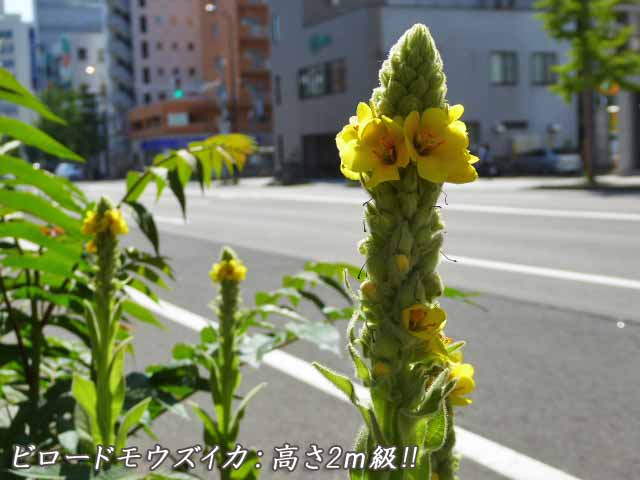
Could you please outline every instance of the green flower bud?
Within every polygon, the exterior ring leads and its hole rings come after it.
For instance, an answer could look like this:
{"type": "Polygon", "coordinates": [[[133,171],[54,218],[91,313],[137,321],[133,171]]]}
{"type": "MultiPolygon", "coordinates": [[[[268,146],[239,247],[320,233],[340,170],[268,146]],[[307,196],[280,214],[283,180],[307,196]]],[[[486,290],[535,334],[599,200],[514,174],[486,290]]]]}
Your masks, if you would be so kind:
{"type": "Polygon", "coordinates": [[[430,107],[444,107],[447,89],[446,81],[441,58],[434,41],[427,27],[418,23],[407,31],[392,48],[388,58],[383,64],[379,74],[380,86],[374,90],[371,100],[378,112],[391,117],[398,115],[405,117],[412,111],[422,111],[430,107]]]}

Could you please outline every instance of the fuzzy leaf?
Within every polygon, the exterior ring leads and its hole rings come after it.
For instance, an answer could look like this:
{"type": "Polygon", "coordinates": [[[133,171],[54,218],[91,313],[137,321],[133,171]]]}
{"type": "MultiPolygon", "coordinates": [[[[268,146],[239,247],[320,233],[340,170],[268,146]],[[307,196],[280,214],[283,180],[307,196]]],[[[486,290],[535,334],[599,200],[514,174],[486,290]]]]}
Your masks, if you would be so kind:
{"type": "Polygon", "coordinates": [[[0,116],[0,134],[4,134],[21,141],[25,144],[32,146],[58,157],[84,163],[84,159],[39,129],[28,124],[12,118],[0,116]]]}

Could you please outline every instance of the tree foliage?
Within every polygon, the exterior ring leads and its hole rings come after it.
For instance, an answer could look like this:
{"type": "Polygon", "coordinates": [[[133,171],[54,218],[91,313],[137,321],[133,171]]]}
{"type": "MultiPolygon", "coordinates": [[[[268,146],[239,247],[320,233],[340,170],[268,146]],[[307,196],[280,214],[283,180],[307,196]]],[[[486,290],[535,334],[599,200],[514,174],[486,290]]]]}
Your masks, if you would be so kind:
{"type": "Polygon", "coordinates": [[[621,26],[619,20],[622,6],[631,4],[638,5],[637,0],[538,0],[535,5],[549,35],[553,38],[570,44],[569,60],[566,64],[557,66],[556,71],[559,75],[558,82],[550,88],[569,102],[574,95],[587,89],[593,90],[607,88],[616,83],[624,89],[633,90],[640,89],[640,84],[633,82],[632,78],[640,73],[640,55],[628,46],[634,32],[633,26],[621,26]]]}

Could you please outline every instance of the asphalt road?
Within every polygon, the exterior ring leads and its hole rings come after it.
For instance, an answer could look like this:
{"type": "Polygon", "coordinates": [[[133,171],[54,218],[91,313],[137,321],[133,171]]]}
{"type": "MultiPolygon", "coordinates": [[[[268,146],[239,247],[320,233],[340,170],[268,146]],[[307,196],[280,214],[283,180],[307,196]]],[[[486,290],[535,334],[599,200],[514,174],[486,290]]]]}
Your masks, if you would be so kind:
{"type": "MultiPolygon", "coordinates": [[[[610,478],[636,480],[640,465],[640,358],[640,194],[631,190],[603,193],[556,189],[537,189],[525,181],[501,181],[449,187],[441,203],[447,227],[445,254],[457,263],[443,258],[440,269],[447,285],[482,293],[478,300],[483,309],[445,300],[445,307],[449,313],[448,334],[468,341],[465,358],[476,366],[477,389],[472,406],[460,412],[457,422],[464,428],[581,479],[610,478]]],[[[299,270],[306,260],[362,262],[354,246],[363,235],[361,204],[366,198],[361,190],[329,182],[292,187],[266,187],[247,180],[237,187],[217,186],[202,196],[195,187],[188,190],[188,224],[183,224],[177,204],[168,193],[154,209],[162,235],[162,252],[171,257],[178,276],[170,291],[160,293],[163,299],[195,313],[210,317],[207,305],[215,293],[206,275],[223,244],[234,246],[249,268],[249,277],[244,287],[246,303],[250,303],[255,291],[278,287],[282,275],[299,270]]],[[[309,472],[300,467],[292,474],[269,472],[268,459],[273,447],[288,443],[300,446],[301,463],[311,442],[325,449],[337,444],[349,449],[360,423],[353,408],[272,368],[245,371],[243,388],[265,380],[269,384],[250,409],[243,425],[242,440],[265,451],[264,478],[345,478],[345,472],[309,472]]],[[[136,354],[129,367],[139,369],[151,363],[168,361],[173,344],[197,338],[195,332],[168,320],[166,331],[140,325],[136,333],[136,354]]],[[[201,442],[199,423],[168,416],[161,420],[156,432],[165,446],[177,448],[201,442]]],[[[344,372],[352,371],[346,355],[340,358],[302,342],[286,350],[305,361],[317,360],[344,372]]],[[[505,477],[478,463],[462,459],[461,479],[499,479],[505,477]]],[[[84,184],[93,198],[105,193],[117,199],[124,189],[121,182],[84,184]]],[[[208,397],[194,399],[204,408],[211,407],[208,397]]],[[[150,440],[140,439],[140,446],[154,444],[150,440]]],[[[129,241],[142,241],[134,232],[129,241]]],[[[152,205],[152,194],[144,198],[152,205]]]]}

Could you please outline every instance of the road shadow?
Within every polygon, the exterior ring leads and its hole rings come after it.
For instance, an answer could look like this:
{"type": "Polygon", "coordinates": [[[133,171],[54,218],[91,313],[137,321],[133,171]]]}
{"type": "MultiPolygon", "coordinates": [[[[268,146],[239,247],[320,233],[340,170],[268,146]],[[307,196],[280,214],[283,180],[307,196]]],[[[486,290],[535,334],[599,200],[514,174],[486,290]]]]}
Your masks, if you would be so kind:
{"type": "Polygon", "coordinates": [[[531,187],[532,190],[566,191],[579,191],[593,194],[599,196],[606,197],[629,196],[640,196],[640,184],[624,185],[606,183],[602,182],[595,185],[589,185],[585,183],[558,185],[540,185],[531,187]]]}

